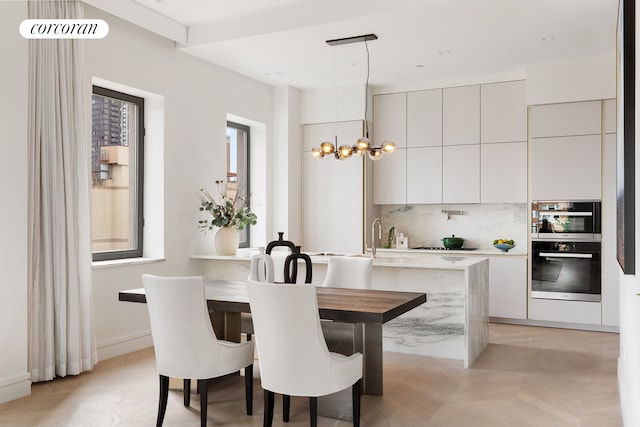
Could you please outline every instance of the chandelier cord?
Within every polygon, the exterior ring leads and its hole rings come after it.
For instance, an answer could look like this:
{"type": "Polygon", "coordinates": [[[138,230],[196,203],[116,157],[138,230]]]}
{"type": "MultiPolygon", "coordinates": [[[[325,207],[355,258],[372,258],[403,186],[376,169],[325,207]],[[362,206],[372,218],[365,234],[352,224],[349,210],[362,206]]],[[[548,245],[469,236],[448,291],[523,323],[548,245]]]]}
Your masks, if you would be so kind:
{"type": "Polygon", "coordinates": [[[365,122],[365,137],[369,139],[368,126],[368,120],[367,116],[368,112],[368,91],[370,72],[370,64],[368,44],[366,38],[364,42],[366,51],[367,67],[365,87],[365,116],[364,114],[365,122]]]}

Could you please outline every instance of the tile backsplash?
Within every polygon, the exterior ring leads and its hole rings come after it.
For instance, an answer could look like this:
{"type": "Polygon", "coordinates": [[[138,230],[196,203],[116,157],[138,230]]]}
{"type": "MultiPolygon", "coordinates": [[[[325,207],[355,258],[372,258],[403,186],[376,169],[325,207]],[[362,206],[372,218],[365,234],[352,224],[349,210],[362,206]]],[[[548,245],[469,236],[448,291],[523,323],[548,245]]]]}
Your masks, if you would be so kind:
{"type": "Polygon", "coordinates": [[[478,248],[491,248],[494,239],[503,238],[513,239],[519,245],[525,245],[521,249],[526,250],[528,230],[528,210],[526,202],[516,204],[472,204],[450,205],[384,205],[380,207],[383,226],[383,242],[386,243],[389,229],[395,226],[395,236],[402,232],[409,238],[409,247],[424,246],[442,246],[441,238],[453,235],[465,239],[464,246],[478,248]],[[447,215],[441,211],[452,211],[447,220],[447,215]]]}

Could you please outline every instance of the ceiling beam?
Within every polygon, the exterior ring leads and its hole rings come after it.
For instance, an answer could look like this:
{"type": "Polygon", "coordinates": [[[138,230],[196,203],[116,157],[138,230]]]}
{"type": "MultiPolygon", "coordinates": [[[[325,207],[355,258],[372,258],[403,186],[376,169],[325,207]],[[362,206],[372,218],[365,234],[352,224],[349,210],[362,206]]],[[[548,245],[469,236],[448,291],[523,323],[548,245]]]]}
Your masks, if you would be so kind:
{"type": "Polygon", "coordinates": [[[183,45],[187,45],[187,27],[138,3],[131,1],[93,0],[83,0],[85,3],[153,32],[174,41],[179,44],[183,45]]]}

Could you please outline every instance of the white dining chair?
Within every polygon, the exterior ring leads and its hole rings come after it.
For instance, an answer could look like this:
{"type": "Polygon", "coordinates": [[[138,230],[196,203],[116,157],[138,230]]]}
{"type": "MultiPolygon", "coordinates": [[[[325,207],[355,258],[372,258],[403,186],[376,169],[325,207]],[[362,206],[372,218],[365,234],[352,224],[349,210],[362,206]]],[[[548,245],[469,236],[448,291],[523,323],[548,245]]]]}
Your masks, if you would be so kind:
{"type": "Polygon", "coordinates": [[[145,274],[142,278],[150,320],[152,336],[160,385],[158,412],[156,426],[162,426],[167,406],[169,386],[169,378],[184,378],[184,405],[189,407],[191,379],[197,379],[200,396],[201,414],[201,426],[205,427],[207,418],[207,386],[208,380],[236,372],[244,368],[245,372],[245,394],[247,415],[252,415],[254,346],[252,342],[236,343],[218,340],[212,326],[207,307],[202,277],[164,277],[145,274]]]}
{"type": "MultiPolygon", "coordinates": [[[[252,256],[250,263],[250,271],[248,280],[259,282],[274,283],[275,271],[273,258],[267,254],[266,255],[261,247],[258,254],[252,256]]],[[[248,341],[252,341],[252,336],[254,332],[251,313],[241,313],[241,333],[245,333],[248,341]]]]}
{"type": "Polygon", "coordinates": [[[328,259],[327,273],[322,286],[329,287],[352,288],[363,289],[371,289],[372,285],[372,280],[373,258],[368,258],[357,257],[335,256],[328,259]]]}
{"type": "MultiPolygon", "coordinates": [[[[358,353],[348,356],[330,352],[322,335],[315,286],[306,284],[271,284],[248,282],[247,287],[251,311],[253,316],[261,381],[264,392],[264,426],[270,427],[273,421],[274,392],[288,396],[302,396],[309,397],[310,407],[310,426],[317,427],[317,398],[337,392],[351,387],[353,403],[353,426],[359,426],[361,385],[363,366],[362,354],[358,353]]],[[[284,421],[289,421],[289,403],[285,405],[284,421]]]]}

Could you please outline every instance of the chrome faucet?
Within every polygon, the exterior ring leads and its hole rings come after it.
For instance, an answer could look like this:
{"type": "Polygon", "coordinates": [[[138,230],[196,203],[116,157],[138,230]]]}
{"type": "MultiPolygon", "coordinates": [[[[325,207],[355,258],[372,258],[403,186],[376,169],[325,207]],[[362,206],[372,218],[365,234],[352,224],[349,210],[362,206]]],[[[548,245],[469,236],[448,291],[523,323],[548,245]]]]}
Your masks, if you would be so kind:
{"type": "Polygon", "coordinates": [[[377,223],[379,225],[378,236],[379,239],[383,238],[382,237],[382,223],[380,218],[376,218],[373,222],[371,228],[371,245],[372,243],[371,250],[372,258],[375,258],[376,254],[375,233],[375,227],[377,223]]]}

